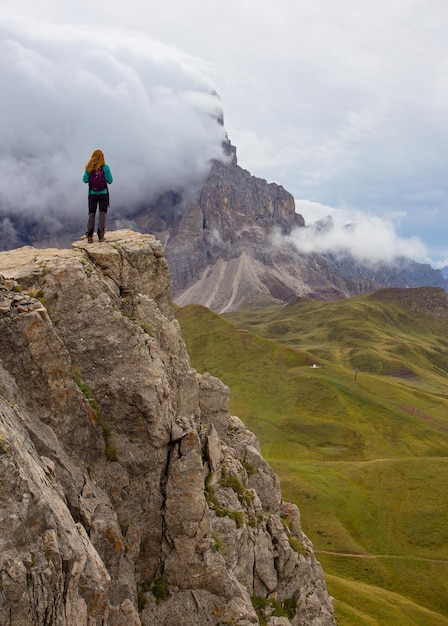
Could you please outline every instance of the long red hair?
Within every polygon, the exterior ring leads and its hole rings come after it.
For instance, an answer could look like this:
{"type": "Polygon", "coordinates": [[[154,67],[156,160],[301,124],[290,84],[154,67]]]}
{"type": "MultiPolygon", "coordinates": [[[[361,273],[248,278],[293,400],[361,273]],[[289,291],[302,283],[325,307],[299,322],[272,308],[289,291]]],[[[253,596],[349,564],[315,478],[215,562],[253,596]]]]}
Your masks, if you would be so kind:
{"type": "Polygon", "coordinates": [[[85,169],[90,173],[91,171],[99,169],[105,165],[105,160],[104,153],[99,149],[93,150],[93,152],[88,163],[85,165],[85,169]]]}

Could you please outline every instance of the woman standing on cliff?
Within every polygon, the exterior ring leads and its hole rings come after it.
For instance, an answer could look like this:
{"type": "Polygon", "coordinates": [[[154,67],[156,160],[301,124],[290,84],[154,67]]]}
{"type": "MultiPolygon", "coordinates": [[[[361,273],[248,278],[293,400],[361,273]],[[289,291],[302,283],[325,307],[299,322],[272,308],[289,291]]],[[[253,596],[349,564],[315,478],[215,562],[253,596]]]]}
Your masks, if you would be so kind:
{"type": "Polygon", "coordinates": [[[107,210],[109,206],[109,194],[107,185],[112,183],[113,179],[111,171],[109,167],[105,162],[105,158],[103,152],[97,148],[92,154],[89,161],[86,165],[83,177],[83,182],[89,184],[88,205],[87,239],[89,243],[93,243],[93,236],[95,225],[96,210],[99,208],[98,228],[97,232],[99,241],[104,241],[106,217],[107,210]]]}

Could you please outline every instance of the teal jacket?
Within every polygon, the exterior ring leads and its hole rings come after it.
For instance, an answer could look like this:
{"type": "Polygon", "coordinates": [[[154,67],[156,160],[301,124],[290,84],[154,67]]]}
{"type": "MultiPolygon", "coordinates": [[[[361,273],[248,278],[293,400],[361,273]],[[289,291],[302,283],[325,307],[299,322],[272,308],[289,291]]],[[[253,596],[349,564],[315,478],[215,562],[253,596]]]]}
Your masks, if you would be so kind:
{"type": "MultiPolygon", "coordinates": [[[[106,163],[103,167],[104,172],[106,181],[110,185],[113,181],[113,177],[110,169],[108,165],[106,163]]],[[[107,187],[106,189],[99,191],[94,191],[90,189],[89,188],[89,193],[92,194],[105,194],[109,193],[107,187]]],[[[88,184],[89,180],[89,172],[85,169],[83,177],[83,182],[88,184]]]]}

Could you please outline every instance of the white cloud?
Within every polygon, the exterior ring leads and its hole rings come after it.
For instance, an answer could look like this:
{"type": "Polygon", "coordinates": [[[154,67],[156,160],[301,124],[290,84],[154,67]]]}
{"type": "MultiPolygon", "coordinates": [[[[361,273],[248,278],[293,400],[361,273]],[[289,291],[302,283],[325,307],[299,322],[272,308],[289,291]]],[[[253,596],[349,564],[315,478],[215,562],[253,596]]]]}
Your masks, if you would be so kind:
{"type": "Polygon", "coordinates": [[[281,154],[276,145],[267,138],[258,135],[253,131],[232,129],[230,130],[232,141],[238,148],[238,159],[243,162],[249,159],[255,169],[267,167],[276,167],[280,165],[281,161],[281,154]]]}
{"type": "Polygon", "coordinates": [[[85,211],[87,188],[81,181],[85,164],[95,148],[103,149],[114,176],[111,196],[114,207],[129,208],[150,203],[159,193],[197,184],[207,174],[210,159],[221,157],[224,128],[216,121],[222,113],[220,103],[205,72],[205,63],[135,32],[95,28],[42,25],[4,19],[0,26],[0,82],[2,86],[2,115],[0,121],[0,206],[3,211],[64,214],[85,211]]]}
{"type": "Polygon", "coordinates": [[[296,246],[298,250],[306,254],[317,253],[332,253],[336,255],[342,255],[349,253],[359,260],[365,262],[385,261],[389,262],[400,256],[423,260],[427,253],[424,245],[418,238],[414,237],[407,239],[399,237],[396,230],[396,223],[405,216],[398,214],[393,215],[388,220],[372,214],[367,214],[354,209],[339,209],[306,200],[296,200],[296,211],[304,217],[306,227],[297,229],[288,237],[288,241],[296,246]]]}

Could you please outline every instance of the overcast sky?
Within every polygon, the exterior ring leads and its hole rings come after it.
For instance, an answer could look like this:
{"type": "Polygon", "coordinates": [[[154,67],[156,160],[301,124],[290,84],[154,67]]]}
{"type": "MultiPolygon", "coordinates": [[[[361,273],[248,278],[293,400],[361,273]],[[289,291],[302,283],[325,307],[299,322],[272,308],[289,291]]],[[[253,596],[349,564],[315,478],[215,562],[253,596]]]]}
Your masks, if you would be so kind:
{"type": "MultiPolygon", "coordinates": [[[[201,177],[207,159],[214,155],[221,136],[212,120],[220,104],[209,93],[214,88],[220,95],[227,133],[237,149],[238,163],[252,174],[283,185],[297,199],[297,209],[309,223],[331,213],[341,234],[356,233],[358,249],[369,248],[386,257],[403,253],[419,260],[429,259],[434,266],[448,264],[448,180],[446,175],[448,142],[448,6],[445,0],[315,0],[306,3],[295,0],[189,0],[128,0],[124,2],[73,0],[14,0],[14,8],[0,10],[3,27],[1,33],[0,79],[10,110],[2,110],[0,155],[3,169],[16,167],[9,157],[19,128],[24,135],[14,149],[31,150],[38,144],[42,152],[58,160],[61,154],[73,168],[76,154],[83,164],[90,154],[89,138],[94,139],[92,116],[108,111],[102,119],[105,152],[117,174],[126,168],[133,145],[135,162],[146,159],[162,187],[161,177],[201,177]],[[60,136],[38,131],[42,108],[60,136]],[[26,102],[40,84],[43,96],[29,112],[26,102]],[[26,16],[28,27],[10,21],[16,16],[26,16]],[[350,220],[358,223],[358,229],[343,229],[350,220]],[[197,148],[192,159],[188,146],[197,148]],[[91,77],[100,74],[101,85],[91,77]],[[34,145],[26,138],[32,132],[34,145]],[[160,168],[153,157],[158,152],[160,168]]],[[[136,169],[137,186],[147,173],[136,169]]],[[[29,174],[37,179],[47,174],[36,170],[29,174]]],[[[77,177],[69,183],[76,195],[77,177]]],[[[337,245],[334,234],[328,246],[337,245]]],[[[34,195],[35,204],[43,201],[34,195]]]]}

